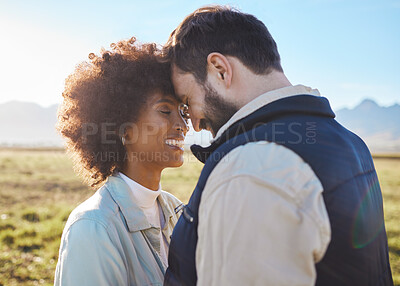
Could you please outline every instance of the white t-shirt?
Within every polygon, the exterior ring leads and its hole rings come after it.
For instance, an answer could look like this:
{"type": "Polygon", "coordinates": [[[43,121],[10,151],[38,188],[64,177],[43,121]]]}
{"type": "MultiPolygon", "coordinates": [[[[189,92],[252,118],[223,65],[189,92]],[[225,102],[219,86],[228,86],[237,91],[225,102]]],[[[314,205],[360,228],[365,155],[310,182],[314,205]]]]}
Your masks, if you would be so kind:
{"type": "Polygon", "coordinates": [[[151,225],[160,229],[159,235],[160,243],[160,257],[165,266],[168,266],[168,244],[166,239],[161,230],[163,229],[165,224],[165,220],[162,209],[160,205],[157,200],[158,197],[161,193],[161,185],[156,192],[141,185],[135,181],[128,177],[122,173],[119,173],[123,179],[128,185],[132,191],[136,201],[138,205],[144,213],[147,219],[151,225]]]}

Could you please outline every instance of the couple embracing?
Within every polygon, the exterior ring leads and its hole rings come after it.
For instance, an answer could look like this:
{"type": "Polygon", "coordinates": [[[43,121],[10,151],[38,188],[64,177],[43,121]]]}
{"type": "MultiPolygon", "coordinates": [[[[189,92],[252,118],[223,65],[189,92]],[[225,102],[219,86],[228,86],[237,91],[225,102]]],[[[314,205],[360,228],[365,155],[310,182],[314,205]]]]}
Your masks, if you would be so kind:
{"type": "Polygon", "coordinates": [[[66,139],[68,151],[74,156],[77,169],[92,186],[99,187],[96,193],[72,212],[63,231],[54,285],[341,285],[393,285],[389,261],[381,192],[371,155],[363,141],[338,123],[327,99],[321,96],[317,90],[301,85],[292,85],[284,74],[276,44],[264,24],[253,16],[228,7],[211,6],[198,9],[187,17],[172,33],[167,43],[160,51],[155,44],[138,44],[134,38],[111,45],[111,51],[103,51],[100,56],[90,54],[90,61],[80,64],[66,82],[63,103],[59,110],[58,130],[66,139]],[[191,146],[192,153],[205,165],[187,206],[161,188],[160,179],[163,169],[183,165],[183,141],[188,130],[188,119],[196,131],[204,129],[211,131],[214,138],[209,147],[191,146]]]}

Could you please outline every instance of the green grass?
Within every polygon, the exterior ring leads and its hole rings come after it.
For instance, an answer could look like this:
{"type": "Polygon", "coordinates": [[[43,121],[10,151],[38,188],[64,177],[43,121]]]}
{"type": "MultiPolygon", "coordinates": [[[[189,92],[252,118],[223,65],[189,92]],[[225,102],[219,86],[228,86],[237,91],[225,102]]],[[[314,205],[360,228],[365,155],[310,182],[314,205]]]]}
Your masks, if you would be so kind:
{"type": "Polygon", "coordinates": [[[392,269],[393,278],[396,285],[400,285],[400,159],[387,159],[383,158],[381,159],[375,159],[375,166],[377,170],[380,183],[384,199],[384,203],[385,221],[389,247],[390,251],[389,255],[392,269]]]}
{"type": "MultiPolygon", "coordinates": [[[[67,218],[72,209],[95,192],[82,184],[80,180],[72,170],[72,163],[62,150],[18,150],[0,149],[0,285],[52,285],[62,231],[67,218]]],[[[384,158],[376,158],[375,162],[384,195],[384,201],[386,225],[388,236],[392,269],[396,285],[400,285],[400,160],[395,160],[384,158]]],[[[186,153],[184,167],[164,170],[162,181],[163,189],[172,193],[183,201],[187,202],[199,176],[202,166],[194,157],[186,153]]]]}
{"type": "Polygon", "coordinates": [[[72,170],[72,164],[63,151],[0,150],[0,157],[0,285],[52,285],[62,230],[70,212],[75,206],[94,192],[83,186],[72,170]]]}

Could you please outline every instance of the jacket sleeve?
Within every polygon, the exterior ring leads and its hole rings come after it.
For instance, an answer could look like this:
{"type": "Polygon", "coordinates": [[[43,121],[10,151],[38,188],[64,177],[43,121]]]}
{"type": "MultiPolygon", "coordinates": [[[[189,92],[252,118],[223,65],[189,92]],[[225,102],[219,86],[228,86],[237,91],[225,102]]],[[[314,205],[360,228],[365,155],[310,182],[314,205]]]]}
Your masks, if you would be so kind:
{"type": "Polygon", "coordinates": [[[196,265],[199,285],[314,285],[316,278],[315,263],[322,259],[330,240],[330,226],[322,195],[322,186],[312,170],[303,160],[290,150],[276,144],[275,143],[250,143],[234,150],[216,166],[204,189],[199,211],[198,245],[196,251],[196,265]]]}
{"type": "Polygon", "coordinates": [[[81,219],[72,224],[65,232],[62,237],[58,262],[55,275],[55,280],[54,285],[70,286],[83,285],[103,286],[110,285],[127,285],[127,273],[125,268],[123,259],[111,240],[106,228],[103,224],[94,220],[86,219],[81,219]]]}

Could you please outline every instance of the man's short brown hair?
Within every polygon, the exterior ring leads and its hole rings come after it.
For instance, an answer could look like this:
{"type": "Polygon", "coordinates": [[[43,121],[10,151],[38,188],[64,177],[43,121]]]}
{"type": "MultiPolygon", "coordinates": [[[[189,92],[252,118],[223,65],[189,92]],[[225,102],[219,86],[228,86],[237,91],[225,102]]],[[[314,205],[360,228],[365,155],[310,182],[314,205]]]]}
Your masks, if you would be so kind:
{"type": "Polygon", "coordinates": [[[197,81],[202,84],[205,82],[207,74],[207,56],[213,52],[218,52],[227,56],[232,56],[237,58],[248,68],[256,74],[267,74],[272,70],[283,71],[280,62],[280,56],[277,49],[277,45],[266,27],[262,22],[252,15],[246,14],[227,6],[208,6],[196,10],[185,18],[183,22],[172,32],[169,39],[164,47],[163,53],[166,59],[170,61],[183,71],[193,73],[197,81]]]}

